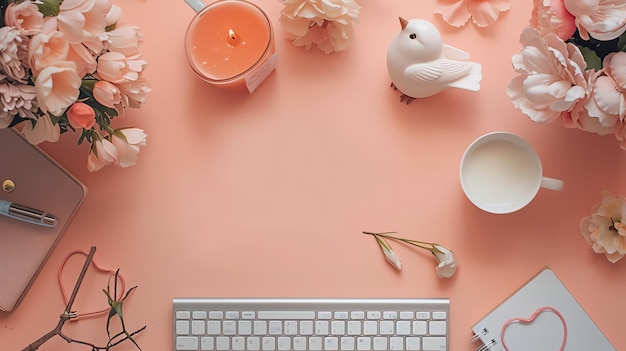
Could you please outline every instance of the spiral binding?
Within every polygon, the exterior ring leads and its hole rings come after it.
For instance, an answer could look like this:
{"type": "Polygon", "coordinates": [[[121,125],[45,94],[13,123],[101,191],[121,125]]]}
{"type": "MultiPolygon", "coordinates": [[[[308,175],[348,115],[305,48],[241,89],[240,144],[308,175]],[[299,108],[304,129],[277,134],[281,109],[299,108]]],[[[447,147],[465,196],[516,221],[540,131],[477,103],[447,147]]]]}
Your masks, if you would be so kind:
{"type": "MultiPolygon", "coordinates": [[[[493,346],[497,344],[496,340],[492,338],[489,342],[485,343],[474,350],[477,351],[487,351],[493,346]]],[[[487,335],[489,332],[487,328],[484,328],[479,332],[474,335],[471,339],[471,342],[474,342],[480,340],[480,339],[483,335],[487,335]]]]}

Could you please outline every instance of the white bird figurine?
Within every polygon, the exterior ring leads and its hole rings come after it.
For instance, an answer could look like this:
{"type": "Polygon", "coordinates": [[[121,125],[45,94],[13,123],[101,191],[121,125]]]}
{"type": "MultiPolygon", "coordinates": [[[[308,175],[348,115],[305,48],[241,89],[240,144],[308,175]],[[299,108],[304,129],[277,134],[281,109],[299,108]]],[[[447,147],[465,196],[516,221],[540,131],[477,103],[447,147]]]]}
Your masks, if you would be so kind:
{"type": "Polygon", "coordinates": [[[422,98],[434,95],[448,88],[456,88],[476,91],[480,91],[480,82],[482,78],[481,67],[479,63],[469,62],[470,55],[464,51],[442,43],[441,35],[436,27],[431,23],[422,19],[415,19],[407,20],[400,17],[401,30],[394,38],[388,48],[387,55],[387,66],[394,90],[398,90],[402,92],[401,102],[404,101],[408,104],[416,98],[422,98]]]}

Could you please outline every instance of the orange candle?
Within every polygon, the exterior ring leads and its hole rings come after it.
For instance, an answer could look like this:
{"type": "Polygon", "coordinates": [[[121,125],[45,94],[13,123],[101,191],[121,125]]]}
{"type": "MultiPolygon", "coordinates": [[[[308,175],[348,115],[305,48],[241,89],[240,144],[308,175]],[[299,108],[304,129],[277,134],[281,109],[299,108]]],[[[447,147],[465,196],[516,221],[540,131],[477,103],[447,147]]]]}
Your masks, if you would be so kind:
{"type": "Polygon", "coordinates": [[[260,8],[253,4],[243,0],[220,0],[201,9],[196,15],[188,27],[185,44],[187,56],[189,63],[198,76],[211,84],[247,90],[252,93],[275,68],[277,57],[275,51],[273,32],[270,20],[260,8]]]}

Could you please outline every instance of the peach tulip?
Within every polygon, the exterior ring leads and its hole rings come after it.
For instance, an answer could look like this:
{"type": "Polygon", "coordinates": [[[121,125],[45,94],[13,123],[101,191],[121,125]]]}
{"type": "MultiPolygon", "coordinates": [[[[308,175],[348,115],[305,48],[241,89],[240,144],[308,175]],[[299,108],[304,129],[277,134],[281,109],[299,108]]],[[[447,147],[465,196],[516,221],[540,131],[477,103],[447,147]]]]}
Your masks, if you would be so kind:
{"type": "Polygon", "coordinates": [[[74,43],[79,43],[91,38],[97,38],[104,34],[104,29],[106,26],[106,21],[105,14],[101,13],[96,5],[96,0],[63,0],[60,5],[60,11],[57,17],[59,30],[65,34],[69,42],[74,43]]]}
{"type": "Polygon", "coordinates": [[[89,171],[92,172],[99,170],[105,166],[110,164],[114,162],[117,158],[118,152],[114,145],[108,140],[98,136],[98,138],[95,138],[92,144],[92,147],[88,156],[87,165],[89,171]]]}
{"type": "Polygon", "coordinates": [[[37,77],[35,84],[37,95],[37,99],[40,104],[40,108],[45,112],[49,112],[56,116],[61,116],[66,109],[77,100],[82,80],[76,73],[76,64],[69,61],[62,61],[53,63],[42,70],[37,77]]]}
{"type": "Polygon", "coordinates": [[[139,53],[139,49],[144,39],[139,27],[128,25],[120,26],[113,30],[107,33],[109,45],[108,50],[121,53],[128,57],[139,53]]]}
{"type": "Polygon", "coordinates": [[[23,124],[25,125],[21,131],[24,136],[29,143],[36,145],[42,142],[46,141],[50,142],[54,142],[58,141],[60,134],[60,126],[57,124],[53,124],[51,119],[49,115],[45,114],[38,117],[35,126],[29,121],[23,124]]]}
{"type": "Polygon", "coordinates": [[[24,35],[32,35],[41,31],[43,24],[43,15],[32,1],[25,1],[20,3],[10,3],[6,9],[4,16],[4,21],[7,26],[11,26],[16,28],[24,35]]]}
{"type": "Polygon", "coordinates": [[[100,80],[96,82],[92,92],[94,97],[96,101],[104,106],[111,108],[116,108],[121,102],[122,96],[119,88],[115,85],[107,81],[100,80]]]}
{"type": "Polygon", "coordinates": [[[27,58],[30,66],[35,76],[39,75],[42,69],[49,66],[53,63],[61,61],[66,61],[69,49],[69,44],[61,32],[57,31],[53,31],[49,32],[42,32],[32,37],[28,46],[28,54],[27,58]]]}
{"type": "Polygon", "coordinates": [[[70,106],[67,112],[68,121],[71,126],[76,129],[82,128],[88,130],[92,128],[96,122],[95,116],[95,112],[93,108],[87,104],[80,102],[76,102],[70,106]]]}
{"type": "Polygon", "coordinates": [[[146,61],[139,59],[138,55],[130,57],[126,57],[124,54],[117,52],[106,52],[98,58],[97,74],[101,79],[109,81],[113,83],[124,83],[137,80],[139,77],[139,73],[143,71],[144,66],[147,64],[146,61]]]}
{"type": "Polygon", "coordinates": [[[146,136],[147,136],[143,130],[138,128],[126,128],[118,130],[112,135],[111,140],[117,151],[116,163],[121,167],[125,168],[136,164],[140,150],[140,148],[146,146],[146,136]]]}

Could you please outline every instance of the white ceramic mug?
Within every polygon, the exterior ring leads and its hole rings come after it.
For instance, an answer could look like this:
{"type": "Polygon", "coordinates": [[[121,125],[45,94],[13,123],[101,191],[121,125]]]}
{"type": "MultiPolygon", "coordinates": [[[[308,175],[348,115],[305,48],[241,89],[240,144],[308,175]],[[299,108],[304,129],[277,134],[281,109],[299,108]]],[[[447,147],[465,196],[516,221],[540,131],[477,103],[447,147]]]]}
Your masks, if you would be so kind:
{"type": "Polygon", "coordinates": [[[542,164],[538,154],[528,142],[520,137],[507,132],[492,132],[479,137],[469,145],[462,158],[460,168],[460,180],[463,191],[469,200],[479,208],[487,212],[499,214],[511,213],[521,209],[531,202],[541,188],[556,190],[562,190],[564,184],[562,180],[547,177],[543,176],[542,164]]]}

